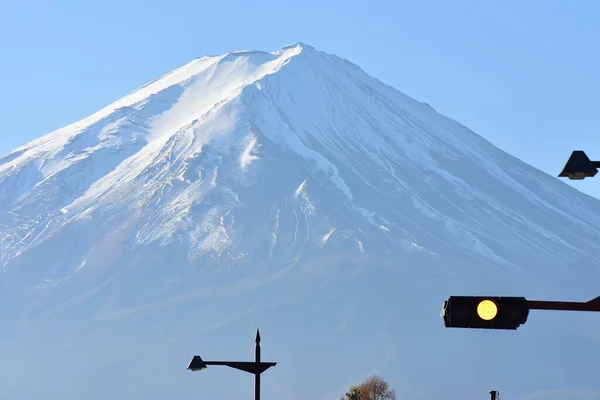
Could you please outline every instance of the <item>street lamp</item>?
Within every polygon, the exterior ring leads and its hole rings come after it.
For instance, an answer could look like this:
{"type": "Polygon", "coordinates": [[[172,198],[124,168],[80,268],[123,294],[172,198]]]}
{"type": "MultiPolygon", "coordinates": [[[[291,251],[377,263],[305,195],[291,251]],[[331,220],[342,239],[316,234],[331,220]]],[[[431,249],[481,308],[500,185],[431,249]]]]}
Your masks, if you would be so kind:
{"type": "Polygon", "coordinates": [[[527,300],[523,297],[496,297],[474,296],[451,296],[444,304],[440,315],[443,319],[445,327],[450,328],[491,329],[515,330],[521,325],[526,323],[530,310],[586,311],[591,312],[600,312],[600,296],[587,302],[538,301],[527,300]]]}
{"type": "Polygon", "coordinates": [[[597,169],[600,168],[600,161],[591,161],[585,153],[584,151],[578,150],[573,152],[562,171],[558,176],[561,177],[566,177],[572,180],[581,180],[587,177],[593,177],[598,173],[597,169]]]}
{"type": "Polygon", "coordinates": [[[274,366],[278,363],[272,362],[261,362],[261,353],[260,342],[261,340],[259,330],[257,330],[255,342],[256,343],[255,352],[255,362],[219,361],[203,361],[200,356],[194,356],[191,361],[187,369],[191,371],[199,371],[206,368],[210,365],[223,365],[254,374],[255,378],[255,400],[260,400],[260,375],[269,368],[274,366]]]}

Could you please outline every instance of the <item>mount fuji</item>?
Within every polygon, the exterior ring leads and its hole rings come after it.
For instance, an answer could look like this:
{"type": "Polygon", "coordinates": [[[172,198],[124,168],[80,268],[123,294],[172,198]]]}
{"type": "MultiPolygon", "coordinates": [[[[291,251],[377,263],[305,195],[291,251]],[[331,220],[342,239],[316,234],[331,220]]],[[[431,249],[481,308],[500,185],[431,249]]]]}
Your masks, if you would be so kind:
{"type": "Polygon", "coordinates": [[[298,42],[274,52],[244,51],[199,58],[126,96],[85,119],[51,133],[0,157],[0,397],[8,399],[90,399],[251,398],[253,377],[238,371],[215,367],[195,374],[185,370],[193,354],[208,359],[252,360],[255,329],[261,328],[263,359],[279,363],[262,377],[263,400],[339,399],[349,386],[376,372],[396,389],[399,399],[484,399],[494,389],[507,399],[600,399],[600,383],[595,363],[600,357],[600,318],[584,313],[532,312],[527,323],[516,332],[445,329],[438,313],[449,295],[517,295],[530,299],[585,301],[600,295],[600,202],[500,150],[469,129],[374,78],[349,61],[298,42]]]}

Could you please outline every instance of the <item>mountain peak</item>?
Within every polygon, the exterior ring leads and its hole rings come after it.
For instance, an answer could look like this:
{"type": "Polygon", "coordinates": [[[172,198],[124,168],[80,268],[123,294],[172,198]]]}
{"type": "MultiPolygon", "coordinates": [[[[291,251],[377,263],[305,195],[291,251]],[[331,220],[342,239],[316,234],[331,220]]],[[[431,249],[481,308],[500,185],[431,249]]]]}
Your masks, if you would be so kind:
{"type": "Polygon", "coordinates": [[[287,49],[299,47],[306,50],[314,50],[316,49],[312,46],[308,44],[301,42],[296,42],[291,44],[290,44],[281,48],[280,50],[285,50],[287,49]]]}

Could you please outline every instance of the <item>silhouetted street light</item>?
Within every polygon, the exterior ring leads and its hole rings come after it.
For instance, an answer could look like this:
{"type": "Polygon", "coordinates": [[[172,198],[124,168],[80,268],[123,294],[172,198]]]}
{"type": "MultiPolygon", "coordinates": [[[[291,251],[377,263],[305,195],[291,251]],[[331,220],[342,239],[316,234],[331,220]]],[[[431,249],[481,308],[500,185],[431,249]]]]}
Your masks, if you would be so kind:
{"type": "Polygon", "coordinates": [[[530,310],[586,311],[600,312],[600,296],[587,302],[530,301],[522,297],[497,297],[475,296],[452,296],[444,303],[441,314],[446,328],[495,329],[516,330],[519,326],[526,323],[530,310]]]}
{"type": "Polygon", "coordinates": [[[256,342],[255,353],[255,362],[216,361],[203,361],[200,356],[194,356],[191,361],[187,369],[193,371],[199,371],[206,368],[210,365],[222,365],[227,366],[250,373],[254,374],[255,378],[255,400],[260,400],[260,375],[269,368],[274,366],[278,363],[272,362],[261,362],[261,353],[260,342],[261,340],[259,330],[257,330],[255,342],[256,342]]]}
{"type": "Polygon", "coordinates": [[[597,169],[600,168],[600,161],[591,161],[585,153],[584,151],[578,150],[573,152],[562,171],[558,176],[561,177],[566,177],[572,180],[581,180],[587,177],[593,177],[598,173],[597,169]]]}

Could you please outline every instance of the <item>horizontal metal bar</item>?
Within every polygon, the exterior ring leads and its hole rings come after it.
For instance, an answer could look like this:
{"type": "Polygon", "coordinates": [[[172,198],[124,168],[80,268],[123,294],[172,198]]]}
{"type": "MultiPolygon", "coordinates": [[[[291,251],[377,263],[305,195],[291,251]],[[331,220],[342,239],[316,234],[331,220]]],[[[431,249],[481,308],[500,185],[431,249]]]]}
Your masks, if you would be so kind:
{"type": "Polygon", "coordinates": [[[571,302],[549,301],[534,301],[528,300],[527,302],[529,309],[540,310],[572,311],[600,312],[600,303],[596,302],[571,302]]]}

